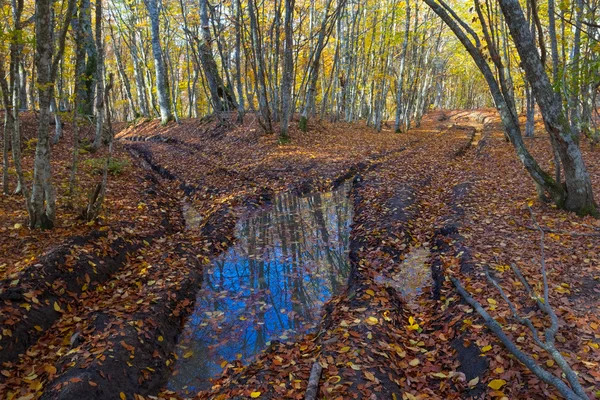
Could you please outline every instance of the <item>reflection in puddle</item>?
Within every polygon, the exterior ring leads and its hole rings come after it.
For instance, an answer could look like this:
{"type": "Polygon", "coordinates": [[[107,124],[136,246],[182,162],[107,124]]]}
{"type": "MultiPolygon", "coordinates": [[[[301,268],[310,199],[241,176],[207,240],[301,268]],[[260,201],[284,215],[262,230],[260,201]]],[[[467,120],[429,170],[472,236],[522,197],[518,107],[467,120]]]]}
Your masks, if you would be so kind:
{"type": "Polygon", "coordinates": [[[197,294],[196,307],[185,327],[178,345],[175,371],[169,382],[169,389],[190,394],[210,387],[209,378],[219,375],[222,371],[221,362],[240,359],[247,363],[273,340],[285,341],[300,333],[310,331],[319,322],[323,303],[345,288],[349,272],[348,249],[352,207],[348,198],[349,184],[329,193],[315,194],[302,198],[285,193],[274,200],[273,207],[241,221],[236,228],[237,243],[228,252],[214,261],[204,274],[203,288],[197,294]]]}
{"type": "Polygon", "coordinates": [[[421,290],[431,278],[431,271],[427,263],[431,253],[427,247],[420,246],[411,248],[405,257],[397,273],[393,276],[384,276],[380,275],[376,276],[375,281],[379,284],[392,287],[406,300],[414,297],[421,293],[421,290]]]}

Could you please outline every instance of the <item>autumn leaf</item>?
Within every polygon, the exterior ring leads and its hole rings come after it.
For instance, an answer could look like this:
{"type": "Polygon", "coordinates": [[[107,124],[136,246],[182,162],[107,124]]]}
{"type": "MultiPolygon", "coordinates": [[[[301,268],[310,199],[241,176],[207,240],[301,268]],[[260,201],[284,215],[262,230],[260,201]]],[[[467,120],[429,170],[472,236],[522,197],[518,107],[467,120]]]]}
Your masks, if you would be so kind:
{"type": "Polygon", "coordinates": [[[253,391],[252,393],[251,391],[250,397],[253,398],[257,398],[261,396],[261,392],[259,391],[253,391]]]}
{"type": "Polygon", "coordinates": [[[506,384],[506,381],[502,379],[495,379],[488,383],[488,386],[494,390],[498,390],[506,384]]]}
{"type": "Polygon", "coordinates": [[[468,386],[471,388],[475,386],[479,383],[479,378],[477,375],[476,377],[472,379],[468,382],[468,386]]]}

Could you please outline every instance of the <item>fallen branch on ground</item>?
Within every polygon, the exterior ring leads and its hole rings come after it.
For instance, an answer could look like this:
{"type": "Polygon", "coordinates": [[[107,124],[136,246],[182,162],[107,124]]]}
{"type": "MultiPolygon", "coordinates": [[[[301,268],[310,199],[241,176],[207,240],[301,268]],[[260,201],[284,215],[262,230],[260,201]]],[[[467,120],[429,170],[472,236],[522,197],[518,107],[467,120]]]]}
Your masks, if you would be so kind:
{"type": "Polygon", "coordinates": [[[307,388],[305,395],[305,400],[314,400],[317,398],[319,382],[322,371],[322,367],[318,361],[315,361],[312,367],[307,388]]]}
{"type": "Polygon", "coordinates": [[[488,280],[498,291],[511,310],[513,318],[519,323],[529,329],[533,337],[535,344],[547,352],[561,369],[568,384],[542,367],[530,356],[517,347],[513,341],[505,334],[500,325],[470,294],[455,277],[449,277],[459,293],[469,305],[473,307],[484,320],[489,329],[498,337],[505,347],[511,353],[540,379],[558,390],[561,395],[570,400],[583,400],[588,398],[578,379],[577,375],[554,344],[559,325],[558,318],[550,304],[544,249],[544,229],[538,224],[531,208],[529,207],[531,217],[536,228],[541,233],[540,242],[541,251],[540,256],[541,271],[543,282],[543,298],[536,294],[519,269],[515,264],[511,264],[511,268],[531,298],[535,300],[537,305],[550,318],[550,326],[544,330],[542,339],[539,332],[529,318],[520,316],[514,304],[497,281],[492,277],[486,268],[485,274],[488,280]]]}
{"type": "Polygon", "coordinates": [[[574,236],[593,237],[600,237],[600,231],[599,233],[587,232],[578,232],[561,230],[553,229],[545,227],[533,227],[524,225],[520,225],[524,228],[530,230],[538,231],[541,229],[543,232],[574,236]]]}

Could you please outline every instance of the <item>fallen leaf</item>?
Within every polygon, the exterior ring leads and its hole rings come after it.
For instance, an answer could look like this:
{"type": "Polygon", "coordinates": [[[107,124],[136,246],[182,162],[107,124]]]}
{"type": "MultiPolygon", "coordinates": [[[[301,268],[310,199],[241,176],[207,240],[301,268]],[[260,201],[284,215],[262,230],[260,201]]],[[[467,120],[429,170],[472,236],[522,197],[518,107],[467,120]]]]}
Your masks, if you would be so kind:
{"type": "Polygon", "coordinates": [[[501,379],[495,379],[488,383],[488,387],[489,387],[495,390],[499,390],[502,387],[507,383],[505,380],[501,379]]]}

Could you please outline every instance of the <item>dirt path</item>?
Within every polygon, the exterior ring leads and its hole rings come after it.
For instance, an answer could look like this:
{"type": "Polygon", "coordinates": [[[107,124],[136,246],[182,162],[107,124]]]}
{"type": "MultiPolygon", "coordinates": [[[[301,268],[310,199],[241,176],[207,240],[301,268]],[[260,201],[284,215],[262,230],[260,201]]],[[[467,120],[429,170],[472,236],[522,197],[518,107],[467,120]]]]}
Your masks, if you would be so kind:
{"type": "MultiPolygon", "coordinates": [[[[356,211],[351,234],[351,276],[347,292],[329,301],[319,331],[290,342],[275,343],[247,367],[232,359],[210,392],[199,393],[199,398],[245,398],[260,392],[260,398],[302,398],[315,360],[323,366],[319,389],[322,396],[329,398],[458,398],[469,396],[523,398],[547,398],[552,392],[511,359],[454,291],[445,278],[450,273],[461,277],[473,294],[504,319],[509,311],[485,300],[498,297],[479,276],[483,264],[499,270],[512,261],[535,279],[538,242],[523,207],[535,194],[499,129],[492,112],[433,114],[407,135],[378,134],[363,127],[347,125],[314,125],[309,135],[297,134],[290,145],[278,146],[275,138],[261,136],[254,127],[220,127],[204,120],[163,127],[150,123],[124,130],[119,136],[133,156],[133,164],[143,163],[147,170],[139,170],[142,185],[134,205],[148,226],[142,232],[126,225],[101,237],[49,256],[42,264],[55,269],[58,285],[47,287],[36,285],[37,264],[25,269],[16,285],[14,276],[4,282],[1,294],[5,309],[13,309],[11,335],[1,332],[2,364],[0,368],[0,398],[92,399],[163,397],[179,397],[163,389],[174,362],[174,348],[186,316],[193,310],[195,293],[201,283],[202,267],[232,244],[235,223],[240,216],[268,204],[276,193],[291,191],[300,194],[331,188],[354,176],[352,195],[356,211]],[[186,230],[181,203],[193,206],[198,222],[196,230],[186,230]],[[123,244],[107,252],[92,248],[105,239],[123,244]],[[497,378],[507,382],[500,390],[491,390],[486,383],[497,378]]],[[[555,268],[550,276],[553,287],[564,288],[552,296],[570,330],[563,333],[564,349],[589,388],[599,384],[598,317],[588,313],[598,302],[598,241],[596,237],[559,235],[550,242],[548,261],[555,268]],[[572,273],[575,264],[585,279],[579,282],[572,273]]],[[[538,203],[533,207],[548,227],[565,230],[588,230],[596,221],[579,220],[575,226],[565,214],[538,203]]],[[[537,138],[530,142],[535,155],[544,154],[548,146],[537,138]]],[[[510,334],[516,339],[524,333],[516,327],[510,334]]],[[[591,171],[600,171],[598,164],[590,162],[591,171]]]]}

